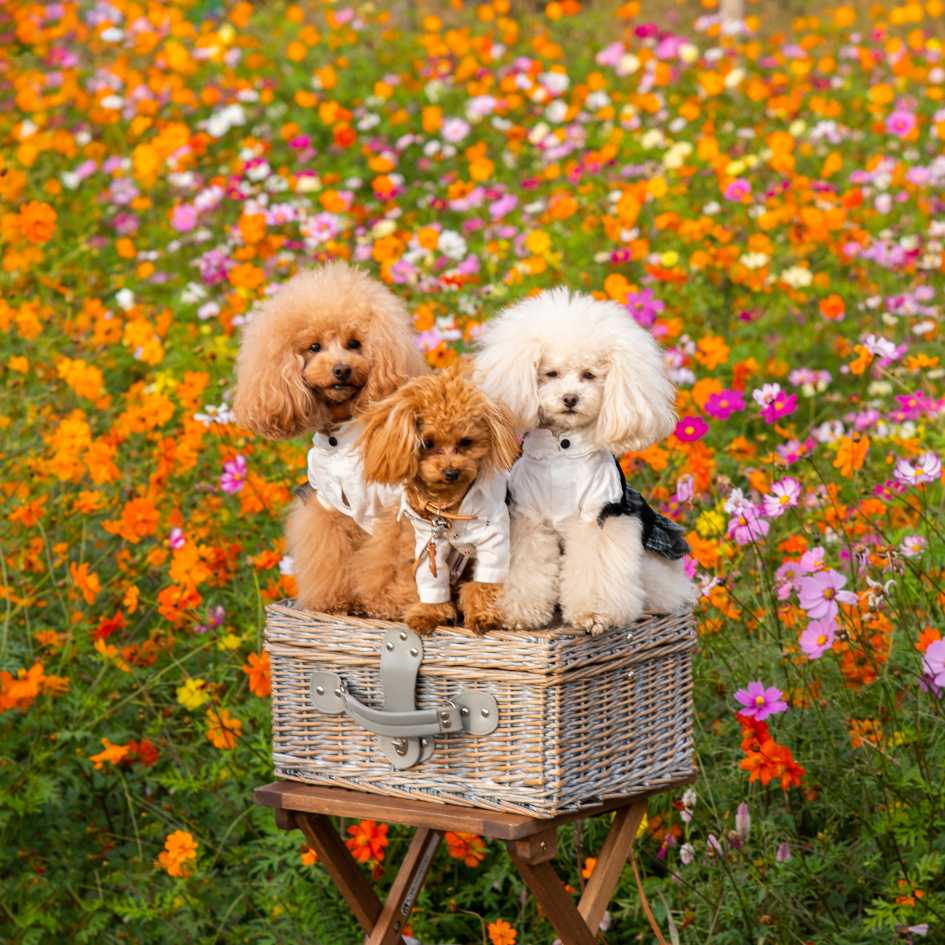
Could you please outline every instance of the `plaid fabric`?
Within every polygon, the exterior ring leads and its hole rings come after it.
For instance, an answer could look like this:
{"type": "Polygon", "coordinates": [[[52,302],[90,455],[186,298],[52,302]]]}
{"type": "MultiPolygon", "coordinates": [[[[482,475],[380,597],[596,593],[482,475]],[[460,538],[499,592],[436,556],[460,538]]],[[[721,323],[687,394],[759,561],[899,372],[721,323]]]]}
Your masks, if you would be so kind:
{"type": "Polygon", "coordinates": [[[648,504],[641,494],[628,485],[617,462],[624,493],[619,502],[610,503],[603,508],[597,518],[598,525],[602,527],[606,518],[616,515],[635,515],[641,518],[643,526],[642,542],[645,549],[671,560],[677,560],[688,554],[690,549],[684,537],[684,529],[678,524],[658,513],[648,504]]]}

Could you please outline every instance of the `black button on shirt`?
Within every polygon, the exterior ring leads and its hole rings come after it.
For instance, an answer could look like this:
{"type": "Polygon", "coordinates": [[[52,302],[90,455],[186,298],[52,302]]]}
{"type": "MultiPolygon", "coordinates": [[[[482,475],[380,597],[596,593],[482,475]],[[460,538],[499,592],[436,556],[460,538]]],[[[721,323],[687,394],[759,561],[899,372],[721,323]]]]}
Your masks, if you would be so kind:
{"type": "Polygon", "coordinates": [[[330,446],[334,447],[338,445],[338,441],[336,437],[335,436],[331,436],[328,438],[328,442],[330,446]]]}
{"type": "Polygon", "coordinates": [[[560,445],[562,449],[567,449],[571,446],[570,440],[566,439],[560,440],[560,445]]]}

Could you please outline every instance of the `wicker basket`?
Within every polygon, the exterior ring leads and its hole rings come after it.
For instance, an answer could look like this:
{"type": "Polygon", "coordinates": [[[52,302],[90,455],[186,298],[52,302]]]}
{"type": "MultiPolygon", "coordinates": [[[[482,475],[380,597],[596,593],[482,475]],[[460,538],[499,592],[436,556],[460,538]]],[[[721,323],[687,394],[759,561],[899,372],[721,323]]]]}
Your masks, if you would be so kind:
{"type": "MultiPolygon", "coordinates": [[[[405,626],[382,621],[301,611],[283,603],[268,607],[266,646],[271,658],[273,686],[273,756],[276,775],[285,779],[547,817],[692,778],[693,774],[691,664],[696,642],[693,617],[689,613],[646,618],[631,627],[594,636],[566,627],[527,632],[499,631],[478,637],[461,628],[442,629],[424,638],[415,690],[417,710],[461,706],[463,716],[471,715],[463,694],[495,700],[498,726],[489,734],[472,735],[462,730],[425,739],[421,761],[399,771],[380,749],[381,737],[368,731],[345,713],[327,714],[316,707],[315,682],[329,672],[344,681],[334,694],[352,695],[361,709],[386,707],[380,671],[381,651],[407,635],[405,626]]],[[[472,715],[490,715],[477,701],[472,715]]]]}

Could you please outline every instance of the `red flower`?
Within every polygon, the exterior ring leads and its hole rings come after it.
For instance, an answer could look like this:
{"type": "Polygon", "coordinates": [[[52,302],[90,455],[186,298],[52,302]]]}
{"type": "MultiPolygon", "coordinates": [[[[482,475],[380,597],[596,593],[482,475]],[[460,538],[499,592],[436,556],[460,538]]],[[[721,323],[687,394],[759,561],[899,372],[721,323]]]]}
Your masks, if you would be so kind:
{"type": "Polygon", "coordinates": [[[388,844],[388,824],[379,824],[373,820],[362,820],[358,824],[347,827],[350,838],[346,840],[346,844],[356,860],[361,863],[379,864],[384,858],[384,850],[388,844]]]}

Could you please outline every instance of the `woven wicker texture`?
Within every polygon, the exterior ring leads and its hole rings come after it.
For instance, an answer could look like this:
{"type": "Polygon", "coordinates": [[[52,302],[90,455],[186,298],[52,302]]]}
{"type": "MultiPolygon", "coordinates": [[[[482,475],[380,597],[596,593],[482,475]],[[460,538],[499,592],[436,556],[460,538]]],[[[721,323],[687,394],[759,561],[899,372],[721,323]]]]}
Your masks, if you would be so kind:
{"type": "Polygon", "coordinates": [[[645,618],[629,629],[611,630],[595,637],[565,626],[530,632],[498,631],[479,637],[461,628],[443,628],[426,638],[417,689],[418,708],[433,708],[456,696],[461,688],[481,687],[496,696],[500,722],[494,734],[478,738],[463,734],[437,737],[432,758],[406,771],[395,771],[376,746],[376,738],[344,715],[319,714],[310,704],[309,679],[315,669],[339,673],[362,702],[380,707],[379,649],[390,622],[300,611],[284,603],[269,606],[265,646],[271,657],[273,689],[273,756],[276,775],[285,779],[548,817],[575,810],[610,797],[623,797],[690,778],[693,772],[691,661],[697,638],[691,613],[645,618]]]}

